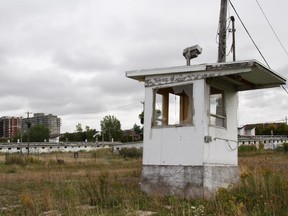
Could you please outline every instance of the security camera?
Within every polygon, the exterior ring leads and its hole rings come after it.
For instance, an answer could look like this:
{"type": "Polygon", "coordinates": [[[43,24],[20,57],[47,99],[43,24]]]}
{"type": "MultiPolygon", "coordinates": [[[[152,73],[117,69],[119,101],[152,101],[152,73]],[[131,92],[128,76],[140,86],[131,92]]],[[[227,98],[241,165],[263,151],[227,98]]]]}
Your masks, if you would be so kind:
{"type": "Polygon", "coordinates": [[[198,57],[198,55],[202,53],[202,48],[198,45],[194,45],[196,46],[189,47],[183,50],[183,55],[187,61],[187,65],[190,65],[190,60],[194,58],[198,57]]]}

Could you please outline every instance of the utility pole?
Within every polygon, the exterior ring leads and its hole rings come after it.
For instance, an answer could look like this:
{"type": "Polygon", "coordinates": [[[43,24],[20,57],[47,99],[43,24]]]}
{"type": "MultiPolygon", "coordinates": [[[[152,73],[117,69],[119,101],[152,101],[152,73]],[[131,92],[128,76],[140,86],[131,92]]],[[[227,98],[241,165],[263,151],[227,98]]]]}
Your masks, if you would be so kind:
{"type": "Polygon", "coordinates": [[[227,11],[227,0],[221,0],[221,5],[219,21],[219,38],[218,55],[218,62],[226,62],[226,35],[227,11]]]}
{"type": "Polygon", "coordinates": [[[27,122],[27,129],[28,127],[27,134],[28,134],[27,139],[27,143],[28,147],[27,145],[28,150],[27,148],[28,152],[27,150],[28,154],[29,157],[30,152],[30,144],[29,140],[30,136],[30,133],[29,133],[31,125],[29,117],[30,113],[31,115],[32,113],[28,111],[26,112],[28,121],[27,122]]]}

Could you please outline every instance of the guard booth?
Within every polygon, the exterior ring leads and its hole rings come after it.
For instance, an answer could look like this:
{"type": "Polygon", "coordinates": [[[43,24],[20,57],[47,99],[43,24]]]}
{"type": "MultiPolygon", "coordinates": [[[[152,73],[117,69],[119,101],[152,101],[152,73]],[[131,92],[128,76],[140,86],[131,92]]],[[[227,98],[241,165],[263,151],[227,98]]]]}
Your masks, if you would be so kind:
{"type": "Polygon", "coordinates": [[[128,77],[145,83],[144,135],[142,176],[141,189],[149,195],[165,196],[172,195],[188,198],[210,198],[221,187],[227,187],[231,184],[236,183],[239,179],[237,151],[238,144],[237,139],[237,122],[238,92],[249,90],[277,87],[286,83],[286,79],[254,60],[236,62],[208,64],[129,71],[125,73],[128,77]]]}

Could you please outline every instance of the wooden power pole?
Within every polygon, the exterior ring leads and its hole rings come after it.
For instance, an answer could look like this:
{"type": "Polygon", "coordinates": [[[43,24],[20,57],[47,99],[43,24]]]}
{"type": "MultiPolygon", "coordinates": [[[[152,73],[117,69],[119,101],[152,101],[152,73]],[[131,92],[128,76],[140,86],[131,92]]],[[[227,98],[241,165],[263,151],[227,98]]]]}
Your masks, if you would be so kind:
{"type": "Polygon", "coordinates": [[[218,62],[226,62],[226,32],[227,14],[227,1],[229,0],[221,0],[221,5],[219,23],[219,38],[218,55],[218,62]]]}
{"type": "Polygon", "coordinates": [[[27,152],[29,157],[30,151],[30,139],[29,141],[30,137],[30,129],[31,123],[30,122],[29,115],[33,113],[30,112],[28,111],[26,112],[27,116],[27,135],[28,133],[27,140],[27,149],[28,151],[27,152]]]}

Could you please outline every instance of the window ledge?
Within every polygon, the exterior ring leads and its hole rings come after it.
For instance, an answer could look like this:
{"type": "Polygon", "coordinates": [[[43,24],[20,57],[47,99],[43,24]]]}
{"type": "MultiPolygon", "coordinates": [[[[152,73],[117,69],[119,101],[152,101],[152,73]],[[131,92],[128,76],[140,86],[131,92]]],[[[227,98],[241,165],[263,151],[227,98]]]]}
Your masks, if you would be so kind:
{"type": "Polygon", "coordinates": [[[167,128],[171,128],[186,127],[194,127],[194,125],[192,124],[179,124],[175,125],[171,125],[159,126],[152,126],[152,129],[158,129],[167,128]]]}
{"type": "Polygon", "coordinates": [[[221,129],[227,130],[227,127],[220,126],[214,125],[209,124],[209,128],[210,127],[221,129]]]}

